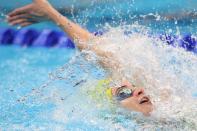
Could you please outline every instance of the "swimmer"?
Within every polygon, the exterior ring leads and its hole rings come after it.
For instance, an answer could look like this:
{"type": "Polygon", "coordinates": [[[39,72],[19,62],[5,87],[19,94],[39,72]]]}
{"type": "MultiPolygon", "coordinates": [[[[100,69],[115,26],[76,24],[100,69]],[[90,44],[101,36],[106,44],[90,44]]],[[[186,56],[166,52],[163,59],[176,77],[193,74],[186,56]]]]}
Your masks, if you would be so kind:
{"type": "MultiPolygon", "coordinates": [[[[7,21],[12,25],[19,25],[23,27],[26,26],[46,20],[50,20],[57,24],[57,25],[63,29],[76,45],[79,50],[81,51],[85,50],[89,50],[93,52],[99,57],[105,58],[99,61],[99,62],[103,68],[108,69],[115,69],[112,71],[115,71],[119,69],[121,65],[120,65],[119,61],[114,61],[113,53],[103,49],[104,43],[102,46],[102,39],[89,32],[70,20],[66,17],[61,14],[54,8],[51,5],[47,0],[33,0],[33,3],[23,7],[16,9],[8,14],[7,21]],[[99,44],[95,44],[89,47],[88,43],[88,42],[93,41],[99,44]]],[[[121,106],[129,110],[143,113],[145,115],[150,115],[153,109],[153,105],[150,99],[145,93],[144,89],[140,87],[136,87],[126,80],[122,80],[122,81],[119,87],[113,87],[109,90],[112,96],[119,102],[121,106]]],[[[114,72],[112,73],[116,75],[115,77],[117,77],[118,72],[114,72]]]]}

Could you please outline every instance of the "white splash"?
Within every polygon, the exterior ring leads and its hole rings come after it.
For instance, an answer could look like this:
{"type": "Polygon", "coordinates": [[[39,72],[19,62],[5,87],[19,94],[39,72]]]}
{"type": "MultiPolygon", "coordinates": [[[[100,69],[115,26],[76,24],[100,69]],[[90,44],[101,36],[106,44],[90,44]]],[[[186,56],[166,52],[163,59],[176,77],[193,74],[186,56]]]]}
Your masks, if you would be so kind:
{"type": "MultiPolygon", "coordinates": [[[[136,86],[144,87],[146,91],[151,97],[153,101],[155,108],[151,116],[157,120],[161,120],[163,123],[171,121],[176,123],[173,128],[177,126],[180,128],[181,123],[185,124],[185,129],[189,128],[193,129],[197,129],[197,120],[195,119],[197,116],[197,101],[193,96],[192,98],[192,93],[197,92],[197,59],[196,55],[191,52],[187,52],[181,48],[175,48],[162,41],[158,38],[153,37],[149,37],[149,30],[139,25],[134,24],[130,26],[120,27],[114,28],[110,27],[108,32],[102,36],[102,45],[98,45],[104,50],[113,54],[113,58],[108,59],[108,62],[118,61],[120,64],[119,69],[115,68],[111,68],[110,72],[111,72],[114,78],[120,79],[125,78],[131,81],[136,86]],[[134,31],[129,35],[125,35],[125,31],[129,30],[134,31]],[[176,121],[180,125],[177,125],[176,121]],[[191,124],[188,126],[189,122],[191,124]]],[[[103,60],[103,57],[98,59],[103,60]]]]}

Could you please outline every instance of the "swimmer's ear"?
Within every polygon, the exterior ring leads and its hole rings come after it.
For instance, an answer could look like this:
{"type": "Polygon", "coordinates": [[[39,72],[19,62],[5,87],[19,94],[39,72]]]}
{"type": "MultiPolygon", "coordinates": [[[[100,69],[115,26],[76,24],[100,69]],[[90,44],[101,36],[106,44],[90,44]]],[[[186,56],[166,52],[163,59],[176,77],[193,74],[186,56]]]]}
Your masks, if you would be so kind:
{"type": "Polygon", "coordinates": [[[117,88],[114,87],[110,87],[112,92],[112,95],[115,96],[116,90],[117,88]]]}

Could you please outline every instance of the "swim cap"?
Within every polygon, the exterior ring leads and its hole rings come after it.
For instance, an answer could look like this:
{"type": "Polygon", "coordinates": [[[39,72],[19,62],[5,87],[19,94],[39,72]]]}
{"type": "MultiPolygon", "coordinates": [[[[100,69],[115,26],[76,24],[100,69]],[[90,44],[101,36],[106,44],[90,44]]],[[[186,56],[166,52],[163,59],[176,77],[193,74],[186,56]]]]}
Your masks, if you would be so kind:
{"type": "Polygon", "coordinates": [[[108,99],[112,99],[112,88],[110,88],[106,90],[106,95],[110,98],[108,99]]]}
{"type": "Polygon", "coordinates": [[[104,79],[102,80],[98,80],[96,86],[95,86],[88,90],[88,95],[94,103],[95,107],[99,108],[100,112],[101,110],[105,112],[101,112],[103,113],[99,115],[105,117],[106,117],[106,112],[110,111],[110,115],[112,113],[116,113],[117,106],[116,101],[113,100],[112,89],[111,87],[110,89],[110,83],[113,81],[110,79],[104,79]]]}
{"type": "Polygon", "coordinates": [[[88,92],[92,99],[99,103],[103,103],[107,101],[111,101],[112,99],[112,90],[113,89],[109,88],[109,85],[111,81],[111,79],[102,79],[104,80],[99,80],[96,86],[96,87],[91,90],[88,91],[88,92]]]}

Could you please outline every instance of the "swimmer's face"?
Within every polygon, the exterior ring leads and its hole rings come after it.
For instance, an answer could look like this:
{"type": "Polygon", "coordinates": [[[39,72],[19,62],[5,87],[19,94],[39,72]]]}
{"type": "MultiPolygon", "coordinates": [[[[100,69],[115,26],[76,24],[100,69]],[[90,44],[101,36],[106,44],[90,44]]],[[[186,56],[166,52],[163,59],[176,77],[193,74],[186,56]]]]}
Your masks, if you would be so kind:
{"type": "Polygon", "coordinates": [[[133,91],[131,96],[130,96],[127,98],[120,101],[119,101],[121,106],[122,106],[127,109],[139,112],[141,112],[145,115],[149,115],[153,108],[153,106],[151,102],[149,97],[145,95],[144,89],[142,88],[134,88],[131,84],[127,82],[128,83],[124,83],[122,87],[116,88],[117,87],[112,88],[112,92],[113,96],[115,96],[116,97],[121,89],[119,88],[125,88],[129,89],[133,91]]]}

